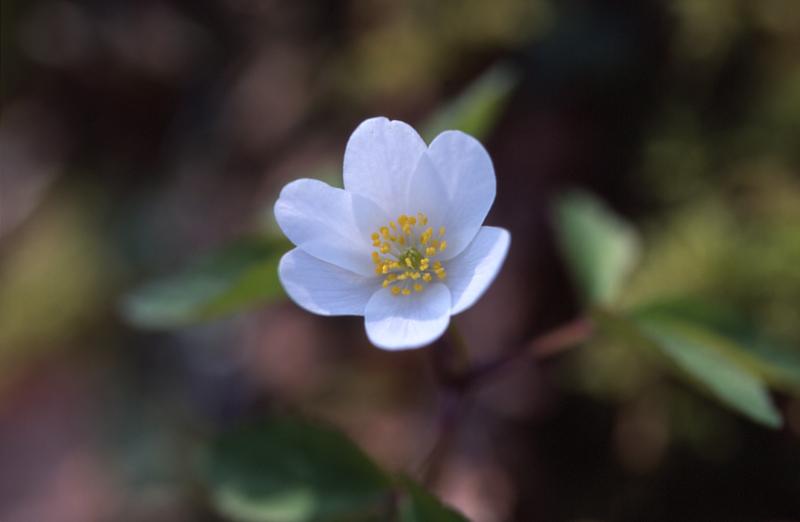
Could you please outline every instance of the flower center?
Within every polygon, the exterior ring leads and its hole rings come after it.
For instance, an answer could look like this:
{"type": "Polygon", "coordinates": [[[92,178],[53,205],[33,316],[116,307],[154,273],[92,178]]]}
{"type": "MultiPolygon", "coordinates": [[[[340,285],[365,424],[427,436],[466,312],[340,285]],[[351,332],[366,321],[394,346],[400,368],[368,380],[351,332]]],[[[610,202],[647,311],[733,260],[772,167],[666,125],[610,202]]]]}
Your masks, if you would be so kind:
{"type": "Polygon", "coordinates": [[[434,238],[434,228],[428,225],[428,218],[421,211],[416,217],[403,214],[371,235],[372,243],[376,250],[372,252],[372,259],[375,265],[375,273],[385,277],[382,284],[384,288],[390,288],[393,296],[410,295],[412,291],[421,292],[435,277],[440,280],[446,279],[446,272],[441,262],[434,259],[446,249],[447,243],[444,238],[445,230],[443,226],[438,229],[438,236],[434,238]]]}

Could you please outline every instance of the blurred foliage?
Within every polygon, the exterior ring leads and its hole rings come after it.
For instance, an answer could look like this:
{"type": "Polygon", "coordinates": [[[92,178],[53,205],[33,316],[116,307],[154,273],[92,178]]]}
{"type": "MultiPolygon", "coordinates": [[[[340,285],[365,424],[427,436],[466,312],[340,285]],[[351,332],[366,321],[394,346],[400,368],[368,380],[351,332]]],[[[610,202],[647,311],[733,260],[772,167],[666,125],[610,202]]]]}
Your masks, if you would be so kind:
{"type": "Polygon", "coordinates": [[[637,318],[636,324],[643,337],[643,342],[652,341],[652,346],[668,359],[685,378],[712,395],[726,405],[747,416],[753,420],[774,428],[780,427],[782,423],[778,412],[772,403],[765,385],[758,376],[738,364],[727,352],[720,348],[726,341],[706,331],[700,326],[677,323],[657,317],[644,315],[637,318]]]}
{"type": "Polygon", "coordinates": [[[234,520],[249,522],[374,521],[392,519],[396,515],[403,522],[456,522],[464,519],[442,505],[418,486],[406,479],[392,479],[378,468],[352,442],[335,430],[295,418],[272,417],[268,420],[238,428],[221,436],[209,453],[206,474],[215,504],[220,512],[234,520]]]}
{"type": "Polygon", "coordinates": [[[558,238],[566,259],[587,302],[599,304],[608,304],[616,299],[634,266],[638,256],[638,239],[632,227],[609,210],[598,200],[584,193],[575,192],[563,197],[558,203],[555,210],[555,221],[558,238]]]}
{"type": "Polygon", "coordinates": [[[44,351],[64,349],[69,341],[102,312],[110,297],[108,291],[109,286],[119,275],[115,270],[114,256],[99,240],[100,227],[91,211],[97,208],[97,202],[86,192],[76,191],[71,195],[58,199],[28,224],[28,233],[15,249],[2,259],[0,266],[0,384],[5,384],[13,372],[23,363],[34,359],[44,351]]]}
{"type": "Polygon", "coordinates": [[[753,320],[778,337],[800,338],[800,327],[791,312],[800,294],[800,277],[796,268],[800,253],[800,235],[797,224],[800,220],[800,187],[797,180],[768,165],[760,165],[743,172],[727,198],[703,197],[681,206],[666,219],[650,224],[644,234],[647,240],[643,263],[623,295],[625,306],[633,306],[675,295],[689,295],[711,301],[727,302],[729,306],[740,308],[753,316],[753,320]]]}
{"type": "Polygon", "coordinates": [[[401,479],[400,483],[404,489],[398,496],[398,522],[466,522],[465,518],[451,509],[445,506],[435,497],[409,479],[401,479]]]}
{"type": "Polygon", "coordinates": [[[128,296],[123,303],[123,311],[128,321],[140,327],[149,328],[173,328],[215,319],[281,298],[285,295],[278,279],[277,270],[279,259],[291,246],[285,240],[256,237],[243,239],[208,254],[182,273],[149,283],[128,296]]]}
{"type": "Polygon", "coordinates": [[[748,369],[771,386],[789,393],[800,394],[800,352],[788,348],[775,342],[765,333],[735,312],[707,303],[683,299],[659,302],[635,310],[634,315],[638,321],[662,322],[661,328],[680,330],[686,335],[706,338],[706,342],[748,369]]]}
{"type": "Polygon", "coordinates": [[[506,106],[513,88],[519,83],[519,75],[509,64],[501,64],[492,67],[475,80],[461,93],[455,97],[428,118],[422,127],[421,135],[429,143],[440,133],[446,130],[460,130],[481,140],[487,138],[506,106]]]}
{"type": "MultiPolygon", "coordinates": [[[[750,349],[739,347],[735,341],[712,329],[711,318],[718,317],[707,307],[701,307],[682,306],[652,306],[639,308],[632,314],[623,312],[618,316],[599,308],[593,315],[607,334],[624,338],[626,347],[653,348],[669,368],[705,393],[709,393],[726,405],[757,422],[776,428],[781,425],[781,418],[771,401],[764,380],[768,378],[772,384],[796,392],[800,391],[796,386],[800,375],[800,358],[790,352],[782,353],[758,343],[750,349]]],[[[636,241],[632,227],[588,194],[573,194],[564,197],[555,210],[556,226],[560,242],[585,298],[596,305],[607,305],[625,288],[635,261],[636,241]]],[[[632,367],[627,369],[638,374],[639,369],[632,367]]]]}
{"type": "Polygon", "coordinates": [[[408,97],[419,96],[431,87],[427,79],[447,77],[461,65],[458,58],[466,49],[473,53],[494,49],[512,48],[545,31],[552,22],[552,8],[546,1],[501,0],[494,2],[489,10],[481,0],[458,1],[448,0],[434,3],[401,3],[381,2],[362,5],[359,17],[373,22],[345,52],[336,66],[339,88],[344,94],[359,100],[381,100],[400,93],[408,97]]]}

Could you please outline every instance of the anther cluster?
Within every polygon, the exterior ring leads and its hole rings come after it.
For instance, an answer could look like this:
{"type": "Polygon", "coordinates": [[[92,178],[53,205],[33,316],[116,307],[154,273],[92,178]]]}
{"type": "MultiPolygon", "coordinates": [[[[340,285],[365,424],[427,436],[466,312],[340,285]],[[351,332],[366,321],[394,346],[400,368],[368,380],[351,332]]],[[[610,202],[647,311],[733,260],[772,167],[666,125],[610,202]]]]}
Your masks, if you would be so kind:
{"type": "Polygon", "coordinates": [[[371,235],[372,243],[376,250],[371,253],[377,275],[385,276],[381,286],[389,288],[393,296],[410,295],[413,291],[422,292],[427,284],[435,277],[440,280],[446,279],[446,272],[440,260],[435,257],[445,251],[448,242],[444,239],[445,227],[439,227],[438,236],[434,237],[434,228],[428,225],[428,217],[420,211],[416,216],[400,215],[396,221],[392,221],[371,235]]]}

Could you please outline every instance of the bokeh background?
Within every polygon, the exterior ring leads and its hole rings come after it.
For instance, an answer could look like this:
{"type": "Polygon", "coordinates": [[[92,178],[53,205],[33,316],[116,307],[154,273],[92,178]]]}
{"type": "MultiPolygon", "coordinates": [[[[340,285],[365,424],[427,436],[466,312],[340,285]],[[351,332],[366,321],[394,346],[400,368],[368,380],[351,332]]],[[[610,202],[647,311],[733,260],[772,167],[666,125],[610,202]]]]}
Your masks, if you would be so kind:
{"type": "MultiPolygon", "coordinates": [[[[577,186],[593,193],[636,227],[643,242],[643,258],[621,301],[630,303],[677,294],[725,305],[797,355],[800,338],[800,10],[794,0],[556,1],[469,1],[3,0],[0,24],[0,520],[9,522],[219,520],[194,470],[194,450],[232,423],[276,412],[298,413],[335,424],[386,469],[413,472],[434,441],[440,400],[426,350],[387,354],[368,345],[359,318],[318,318],[275,296],[244,311],[192,325],[174,301],[158,312],[131,305],[124,297],[152,279],[178,272],[206,253],[245,236],[276,234],[271,207],[282,184],[301,176],[339,183],[345,139],[362,119],[380,114],[412,123],[429,139],[454,113],[481,138],[495,161],[499,195],[487,223],[507,227],[514,237],[509,259],[494,286],[476,306],[456,319],[475,359],[486,359],[581,314],[582,304],[554,236],[552,205],[561,193],[577,186]],[[152,319],[175,310],[174,324],[152,319]]],[[[543,361],[526,358],[474,391],[434,491],[474,521],[800,521],[800,399],[779,391],[773,397],[785,423],[773,431],[739,416],[659,370],[611,337],[543,361]]],[[[275,285],[272,267],[252,284],[275,285]]]]}

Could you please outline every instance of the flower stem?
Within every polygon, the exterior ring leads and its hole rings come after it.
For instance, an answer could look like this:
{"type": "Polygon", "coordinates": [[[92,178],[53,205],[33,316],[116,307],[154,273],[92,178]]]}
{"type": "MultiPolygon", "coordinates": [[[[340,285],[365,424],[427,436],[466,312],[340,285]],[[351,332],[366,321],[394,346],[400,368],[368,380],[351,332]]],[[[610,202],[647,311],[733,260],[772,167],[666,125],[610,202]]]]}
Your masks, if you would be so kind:
{"type": "Polygon", "coordinates": [[[561,353],[589,339],[595,330],[590,318],[580,317],[544,334],[494,359],[480,365],[471,366],[468,347],[464,338],[452,323],[447,334],[431,351],[433,369],[437,384],[442,395],[436,438],[432,448],[420,467],[424,486],[431,487],[437,482],[451,446],[457,434],[459,424],[465,413],[468,393],[473,387],[507,367],[518,358],[528,354],[540,359],[561,353]]]}
{"type": "Polygon", "coordinates": [[[456,437],[461,420],[464,416],[466,403],[464,389],[450,389],[444,391],[441,401],[437,432],[433,446],[424,461],[421,468],[422,482],[427,487],[432,487],[437,483],[450,450],[456,437]]]}
{"type": "Polygon", "coordinates": [[[538,359],[543,359],[563,352],[588,340],[594,332],[594,325],[588,317],[579,317],[537,337],[531,341],[511,350],[495,359],[474,367],[466,378],[470,385],[474,385],[488,377],[492,376],[520,357],[526,355],[531,355],[538,359]]]}
{"type": "Polygon", "coordinates": [[[470,371],[470,361],[469,350],[465,340],[452,321],[447,334],[431,351],[433,369],[441,396],[441,403],[438,419],[437,432],[433,446],[422,465],[422,480],[425,486],[433,486],[438,479],[448,452],[455,436],[464,410],[467,385],[466,377],[470,371]]]}

